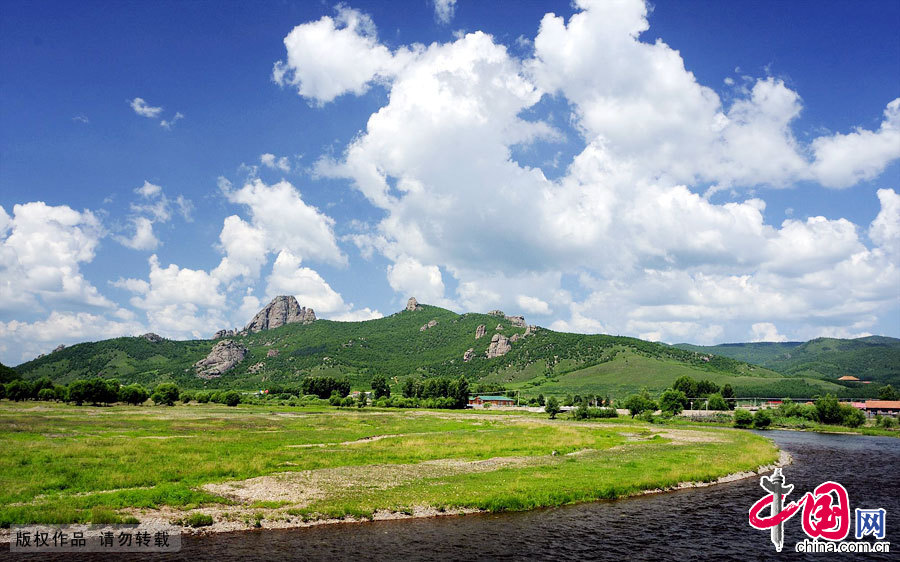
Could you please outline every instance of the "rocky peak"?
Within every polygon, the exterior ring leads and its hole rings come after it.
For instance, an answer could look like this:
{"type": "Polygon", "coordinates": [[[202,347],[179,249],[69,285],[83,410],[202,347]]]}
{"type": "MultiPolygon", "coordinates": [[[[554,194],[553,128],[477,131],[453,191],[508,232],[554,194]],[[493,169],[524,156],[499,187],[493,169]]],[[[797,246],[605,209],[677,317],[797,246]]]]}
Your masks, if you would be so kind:
{"type": "Polygon", "coordinates": [[[505,317],[505,315],[503,311],[496,309],[494,310],[489,311],[491,312],[486,313],[491,316],[501,317],[505,317]]]}
{"type": "Polygon", "coordinates": [[[163,341],[163,338],[157,334],[150,332],[152,333],[146,333],[140,336],[142,338],[152,343],[159,343],[163,341]]]}
{"type": "Polygon", "coordinates": [[[491,342],[486,352],[486,355],[488,359],[505,355],[511,350],[511,346],[507,337],[501,334],[494,334],[491,340],[491,342]]]}
{"type": "Polygon", "coordinates": [[[276,297],[258,313],[254,317],[244,329],[245,332],[252,333],[277,328],[286,324],[296,323],[309,324],[316,320],[314,311],[300,306],[295,297],[282,295],[276,297]]]}
{"type": "Polygon", "coordinates": [[[61,351],[66,348],[65,344],[61,344],[54,348],[54,350],[50,353],[54,353],[60,351],[61,351]]]}
{"type": "Polygon", "coordinates": [[[207,379],[217,377],[231,369],[236,365],[241,362],[248,352],[247,348],[240,344],[231,340],[222,340],[215,345],[210,352],[207,357],[194,364],[198,377],[207,379]]]}
{"type": "Polygon", "coordinates": [[[505,316],[505,319],[509,321],[511,325],[516,327],[523,328],[527,327],[524,316],[505,316]]]}
{"type": "Polygon", "coordinates": [[[410,297],[408,300],[405,311],[412,311],[421,310],[422,308],[418,303],[415,297],[410,297]]]}
{"type": "Polygon", "coordinates": [[[223,338],[228,337],[233,337],[237,335],[235,330],[231,330],[221,329],[216,332],[213,337],[214,340],[223,338]]]}

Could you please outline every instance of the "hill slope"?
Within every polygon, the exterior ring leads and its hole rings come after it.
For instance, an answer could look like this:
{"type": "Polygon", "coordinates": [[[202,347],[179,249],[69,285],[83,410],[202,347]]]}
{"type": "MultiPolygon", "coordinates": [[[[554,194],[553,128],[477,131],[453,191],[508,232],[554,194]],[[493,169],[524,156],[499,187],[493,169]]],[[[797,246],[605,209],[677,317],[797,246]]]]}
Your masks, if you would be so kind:
{"type": "Polygon", "coordinates": [[[763,366],[786,375],[815,378],[833,381],[844,375],[851,375],[878,384],[891,384],[896,387],[900,382],[900,339],[878,336],[853,339],[820,338],[805,342],[724,344],[715,346],[696,346],[688,344],[676,344],[677,348],[703,353],[712,353],[763,366]]]}
{"type": "Polygon", "coordinates": [[[47,376],[60,383],[96,375],[149,385],[169,380],[187,388],[259,388],[273,383],[295,384],[308,375],[346,376],[355,388],[367,388],[373,376],[382,373],[396,382],[407,376],[465,376],[474,381],[496,382],[525,390],[526,394],[579,392],[606,393],[616,396],[645,387],[660,391],[681,375],[732,383],[740,396],[774,383],[794,385],[794,396],[809,396],[809,384],[817,385],[818,392],[844,390],[839,386],[814,380],[786,379],[778,373],[738,361],[626,337],[561,333],[542,329],[524,337],[526,329],[499,315],[463,314],[421,304],[419,310],[406,310],[384,318],[362,322],[337,322],[319,319],[309,324],[297,323],[228,338],[248,348],[246,358],[220,377],[207,380],[197,377],[193,364],[207,355],[217,341],[151,341],[142,337],[120,338],[71,346],[18,366],[16,370],[27,380],[47,376]],[[519,337],[505,356],[488,359],[485,354],[494,334],[519,337]],[[476,340],[476,327],[486,325],[486,335],[476,340]],[[474,354],[469,362],[463,361],[464,354],[471,348],[474,354]],[[422,331],[432,320],[436,324],[422,331]]]}

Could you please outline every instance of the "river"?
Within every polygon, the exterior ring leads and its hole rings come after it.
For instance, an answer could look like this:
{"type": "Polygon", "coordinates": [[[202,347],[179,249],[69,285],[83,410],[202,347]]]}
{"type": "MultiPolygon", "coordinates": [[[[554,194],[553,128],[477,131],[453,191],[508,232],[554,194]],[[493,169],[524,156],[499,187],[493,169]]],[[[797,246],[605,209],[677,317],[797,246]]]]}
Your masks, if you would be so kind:
{"type": "MultiPolygon", "coordinates": [[[[613,559],[618,560],[686,560],[699,559],[764,560],[777,555],[766,531],[753,530],[748,523],[748,508],[765,494],[755,477],[736,482],[662,494],[519,513],[477,515],[320,526],[311,528],[227,533],[199,538],[185,537],[180,553],[154,556],[154,560],[214,561],[263,559],[286,560],[569,560],[613,559]]],[[[771,431],[763,433],[793,455],[794,463],[784,468],[785,481],[796,486],[788,500],[795,500],[824,481],[837,481],[847,488],[851,508],[885,508],[887,537],[895,553],[864,556],[868,559],[899,560],[900,539],[900,439],[784,431],[771,431]]],[[[799,514],[785,524],[785,547],[779,558],[811,560],[864,557],[857,554],[814,555],[793,553],[794,544],[804,538],[799,514]]],[[[853,523],[847,540],[853,540],[853,523]]]]}

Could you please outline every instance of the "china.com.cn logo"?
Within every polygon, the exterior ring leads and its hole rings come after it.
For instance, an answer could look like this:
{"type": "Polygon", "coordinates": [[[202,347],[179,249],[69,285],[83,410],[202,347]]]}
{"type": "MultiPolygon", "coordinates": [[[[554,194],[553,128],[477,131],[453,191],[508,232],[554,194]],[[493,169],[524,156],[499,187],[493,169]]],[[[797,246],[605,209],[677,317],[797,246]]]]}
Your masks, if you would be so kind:
{"type": "MultiPolygon", "coordinates": [[[[779,467],[773,473],[771,477],[761,476],[760,485],[768,494],[753,504],[749,511],[749,522],[752,527],[761,530],[770,530],[772,542],[778,552],[782,551],[784,540],[784,524],[802,509],[802,528],[806,535],[815,542],[804,541],[797,544],[796,550],[806,552],[889,552],[889,543],[842,543],[838,546],[833,544],[819,543],[818,539],[835,542],[845,540],[849,534],[851,521],[850,507],[848,493],[842,484],[830,481],[821,484],[798,500],[785,505],[784,501],[795,487],[786,483],[779,467]]],[[[869,535],[879,540],[885,539],[885,509],[856,509],[855,511],[855,537],[857,541],[869,535]]]]}

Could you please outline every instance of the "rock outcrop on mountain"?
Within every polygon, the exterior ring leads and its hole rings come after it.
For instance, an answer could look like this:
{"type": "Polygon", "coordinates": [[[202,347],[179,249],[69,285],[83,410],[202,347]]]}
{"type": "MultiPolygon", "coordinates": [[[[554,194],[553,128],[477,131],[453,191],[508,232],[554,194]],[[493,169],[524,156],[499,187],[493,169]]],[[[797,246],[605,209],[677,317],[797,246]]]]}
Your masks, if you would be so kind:
{"type": "Polygon", "coordinates": [[[244,329],[245,332],[253,333],[276,328],[284,325],[293,323],[310,324],[316,320],[314,311],[300,306],[295,297],[282,295],[276,297],[258,313],[254,317],[244,329]]]}
{"type": "Polygon", "coordinates": [[[275,349],[271,349],[267,351],[267,358],[277,357],[279,355],[279,351],[275,349]]]}
{"type": "Polygon", "coordinates": [[[434,320],[431,320],[420,328],[420,332],[424,332],[424,331],[437,325],[438,324],[437,320],[432,319],[434,320]]]}
{"type": "Polygon", "coordinates": [[[150,332],[152,333],[146,333],[140,336],[142,338],[152,343],[160,343],[165,339],[157,334],[150,332]]]}
{"type": "Polygon", "coordinates": [[[498,324],[495,329],[497,331],[502,331],[504,329],[503,325],[498,323],[498,324]]]}
{"type": "Polygon", "coordinates": [[[515,333],[509,338],[510,343],[514,343],[518,341],[519,341],[520,337],[520,335],[521,334],[515,333]]]}
{"type": "Polygon", "coordinates": [[[527,337],[533,335],[538,330],[538,326],[534,325],[531,325],[527,326],[526,330],[523,335],[523,337],[527,337]]]}
{"type": "Polygon", "coordinates": [[[410,297],[408,300],[405,311],[412,311],[421,310],[422,308],[418,303],[415,297],[410,297]]]}
{"type": "Polygon", "coordinates": [[[486,327],[483,323],[476,328],[475,338],[476,340],[485,335],[486,331],[486,327]]]}
{"type": "Polygon", "coordinates": [[[223,329],[217,331],[214,335],[212,339],[214,340],[229,337],[233,337],[237,335],[236,330],[229,330],[223,329]]]}
{"type": "Polygon", "coordinates": [[[522,328],[526,328],[526,325],[524,316],[505,316],[505,319],[509,321],[511,325],[517,327],[522,328]]]}
{"type": "Polygon", "coordinates": [[[226,372],[242,361],[248,352],[248,349],[242,345],[232,340],[222,340],[215,345],[210,352],[207,357],[197,362],[194,366],[197,372],[197,376],[201,378],[215,378],[226,372]]]}
{"type": "Polygon", "coordinates": [[[54,353],[60,351],[61,351],[66,348],[65,344],[61,344],[54,348],[54,350],[50,353],[54,353]]]}
{"type": "Polygon", "coordinates": [[[469,348],[464,354],[463,358],[464,362],[469,362],[474,356],[474,350],[473,348],[469,348]]]}
{"type": "Polygon", "coordinates": [[[496,309],[488,312],[487,314],[491,316],[501,317],[505,317],[505,315],[503,311],[496,309]]]}
{"type": "Polygon", "coordinates": [[[500,334],[494,334],[486,353],[487,358],[489,359],[505,355],[511,350],[511,346],[507,337],[500,334]]]}

